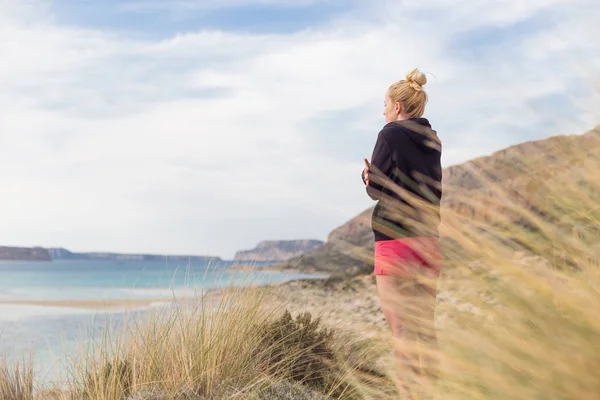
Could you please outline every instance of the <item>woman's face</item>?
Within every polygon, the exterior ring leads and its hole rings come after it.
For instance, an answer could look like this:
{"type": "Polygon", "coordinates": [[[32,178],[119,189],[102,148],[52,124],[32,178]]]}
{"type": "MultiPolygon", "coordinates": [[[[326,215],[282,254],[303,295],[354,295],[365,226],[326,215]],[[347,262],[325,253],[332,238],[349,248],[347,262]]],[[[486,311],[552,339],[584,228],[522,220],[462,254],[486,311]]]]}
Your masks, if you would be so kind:
{"type": "Polygon", "coordinates": [[[384,105],[384,113],[383,113],[385,117],[386,123],[391,123],[389,122],[397,121],[401,111],[401,107],[399,103],[394,103],[391,98],[388,91],[385,96],[384,105]]]}

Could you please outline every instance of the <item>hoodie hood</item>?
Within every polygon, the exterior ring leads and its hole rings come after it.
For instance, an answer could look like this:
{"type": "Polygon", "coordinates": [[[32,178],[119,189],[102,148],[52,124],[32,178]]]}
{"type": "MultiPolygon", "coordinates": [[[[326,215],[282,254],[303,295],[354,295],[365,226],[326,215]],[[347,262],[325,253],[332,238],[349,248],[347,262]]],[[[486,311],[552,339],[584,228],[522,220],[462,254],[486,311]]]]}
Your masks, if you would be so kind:
{"type": "Polygon", "coordinates": [[[412,118],[407,120],[397,121],[393,123],[401,128],[411,139],[420,150],[427,153],[432,152],[441,151],[441,142],[438,137],[436,131],[431,128],[431,125],[427,118],[420,117],[422,118],[412,118]]]}

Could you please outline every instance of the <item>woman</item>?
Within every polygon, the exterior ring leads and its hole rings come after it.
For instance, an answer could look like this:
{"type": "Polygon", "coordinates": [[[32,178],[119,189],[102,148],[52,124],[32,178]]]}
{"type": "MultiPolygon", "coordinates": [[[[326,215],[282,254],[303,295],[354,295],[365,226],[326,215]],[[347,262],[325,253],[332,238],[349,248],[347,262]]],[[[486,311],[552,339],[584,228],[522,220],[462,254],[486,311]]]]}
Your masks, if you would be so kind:
{"type": "MultiPolygon", "coordinates": [[[[438,231],[440,219],[439,205],[441,200],[441,142],[427,119],[422,117],[428,97],[423,88],[427,81],[423,73],[416,69],[407,74],[405,79],[391,85],[385,95],[384,107],[385,125],[378,135],[370,163],[366,158],[362,176],[368,195],[377,202],[372,217],[375,246],[374,255],[374,271],[384,314],[392,332],[397,369],[400,381],[406,383],[407,375],[402,372],[421,373],[415,346],[416,339],[435,346],[437,342],[434,326],[434,315],[438,276],[440,272],[442,260],[438,231]]],[[[424,372],[435,373],[434,366],[424,372]]]]}

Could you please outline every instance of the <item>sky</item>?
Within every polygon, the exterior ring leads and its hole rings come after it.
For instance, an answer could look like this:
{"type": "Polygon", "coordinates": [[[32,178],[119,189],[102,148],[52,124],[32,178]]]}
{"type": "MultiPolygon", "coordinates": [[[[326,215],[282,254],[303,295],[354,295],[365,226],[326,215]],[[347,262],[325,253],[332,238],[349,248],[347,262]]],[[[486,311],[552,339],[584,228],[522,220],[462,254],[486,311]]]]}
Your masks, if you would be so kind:
{"type": "Polygon", "coordinates": [[[232,258],[235,251],[254,247],[260,240],[326,239],[329,232],[372,205],[359,176],[384,122],[383,102],[386,89],[415,67],[426,73],[429,99],[425,114],[442,139],[444,168],[519,143],[560,134],[580,134],[600,123],[600,11],[595,0],[237,0],[1,0],[0,11],[0,245],[65,247],[73,251],[102,251],[171,254],[200,254],[232,258]]]}

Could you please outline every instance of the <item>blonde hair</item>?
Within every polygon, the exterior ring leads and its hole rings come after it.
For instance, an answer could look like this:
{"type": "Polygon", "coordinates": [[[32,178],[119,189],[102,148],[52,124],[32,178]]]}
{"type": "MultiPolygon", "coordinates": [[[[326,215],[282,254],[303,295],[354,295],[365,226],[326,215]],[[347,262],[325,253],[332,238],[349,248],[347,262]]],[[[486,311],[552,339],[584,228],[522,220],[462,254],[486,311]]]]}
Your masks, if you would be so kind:
{"type": "Polygon", "coordinates": [[[427,104],[428,96],[422,87],[427,83],[427,79],[424,73],[415,68],[407,74],[405,80],[401,80],[393,84],[389,88],[389,96],[394,103],[399,102],[403,106],[405,114],[411,117],[416,118],[421,117],[424,113],[426,102],[427,104]]]}

